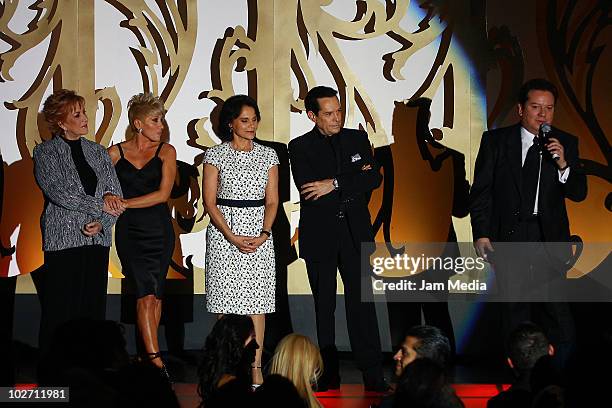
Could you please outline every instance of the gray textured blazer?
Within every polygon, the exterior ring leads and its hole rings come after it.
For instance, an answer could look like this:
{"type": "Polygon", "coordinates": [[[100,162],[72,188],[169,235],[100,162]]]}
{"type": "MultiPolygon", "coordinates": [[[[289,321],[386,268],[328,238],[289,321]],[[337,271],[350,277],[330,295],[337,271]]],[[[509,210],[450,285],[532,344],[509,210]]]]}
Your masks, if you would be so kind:
{"type": "Polygon", "coordinates": [[[103,195],[107,193],[122,196],[120,184],[107,151],[100,145],[85,138],[81,138],[81,144],[86,161],[93,169],[98,179],[94,198],[85,193],[72,157],[69,145],[60,136],[56,136],[36,146],[33,152],[35,178],[44,195],[45,205],[40,219],[44,251],[53,251],[89,245],[99,245],[110,247],[112,242],[112,228],[117,218],[103,212],[103,195]],[[102,231],[92,237],[85,236],[81,230],[84,225],[93,221],[99,221],[103,227],[102,231]]]}

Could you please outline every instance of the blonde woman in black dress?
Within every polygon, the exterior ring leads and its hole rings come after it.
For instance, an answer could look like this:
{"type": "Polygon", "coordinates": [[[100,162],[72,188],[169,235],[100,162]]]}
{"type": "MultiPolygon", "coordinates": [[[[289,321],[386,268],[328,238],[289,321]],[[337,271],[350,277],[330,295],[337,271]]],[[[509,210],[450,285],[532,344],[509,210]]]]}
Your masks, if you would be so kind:
{"type": "Polygon", "coordinates": [[[137,296],[137,324],[146,353],[146,357],[167,376],[167,372],[161,358],[158,342],[157,333],[161,316],[163,289],[174,246],[174,234],[167,202],[170,196],[176,173],[176,152],[173,146],[161,141],[164,126],[163,121],[165,110],[162,102],[151,93],[134,95],[128,103],[128,117],[134,137],[127,141],[109,148],[109,152],[124,193],[124,203],[126,210],[117,222],[115,233],[115,241],[123,272],[137,296]]]}

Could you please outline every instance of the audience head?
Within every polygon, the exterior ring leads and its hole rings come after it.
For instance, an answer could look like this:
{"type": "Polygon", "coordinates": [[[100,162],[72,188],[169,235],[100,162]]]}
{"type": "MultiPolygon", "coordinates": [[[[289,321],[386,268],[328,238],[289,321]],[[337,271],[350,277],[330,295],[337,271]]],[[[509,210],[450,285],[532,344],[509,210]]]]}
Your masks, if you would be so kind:
{"type": "Polygon", "coordinates": [[[554,349],[541,329],[531,322],[524,322],[515,328],[511,333],[508,339],[507,344],[508,355],[507,360],[508,364],[520,375],[532,370],[538,360],[542,357],[548,355],[552,356],[554,353],[554,349]]]}
{"type": "Polygon", "coordinates": [[[305,98],[305,109],[310,120],[314,122],[316,126],[323,135],[331,136],[340,132],[342,124],[342,112],[340,103],[337,96],[337,91],[329,87],[323,86],[318,86],[311,89],[307,94],[305,98]]]}
{"type": "Polygon", "coordinates": [[[250,139],[254,139],[258,124],[261,119],[261,115],[256,101],[251,97],[247,95],[234,95],[226,100],[223,104],[219,116],[218,136],[223,142],[232,141],[235,133],[239,137],[250,139]]]}
{"type": "Polygon", "coordinates": [[[250,375],[250,369],[255,357],[255,351],[257,347],[252,319],[248,316],[242,315],[223,315],[215,324],[206,339],[204,347],[202,360],[198,369],[199,381],[198,392],[205,403],[218,387],[220,379],[224,376],[229,376],[243,379],[250,375]]]}
{"type": "Polygon", "coordinates": [[[44,103],[42,113],[52,134],[63,134],[70,138],[86,135],[88,132],[88,121],[85,110],[85,99],[71,90],[63,89],[59,89],[49,96],[44,103]]]}
{"type": "Polygon", "coordinates": [[[399,378],[394,398],[394,407],[405,407],[418,408],[422,407],[433,408],[444,408],[463,407],[463,404],[448,383],[445,372],[445,368],[437,362],[425,357],[417,359],[408,365],[399,378]]]}
{"type": "Polygon", "coordinates": [[[287,407],[304,408],[308,408],[309,406],[299,393],[295,385],[287,378],[278,374],[269,374],[266,378],[263,384],[256,389],[254,406],[261,407],[272,408],[276,407],[283,408],[287,407]]]}
{"type": "Polygon", "coordinates": [[[411,327],[406,333],[405,339],[397,353],[395,354],[394,359],[396,361],[395,374],[399,377],[407,366],[418,358],[427,358],[433,360],[441,366],[446,367],[449,361],[451,351],[449,339],[437,328],[433,326],[423,325],[411,327]]]}
{"type": "Polygon", "coordinates": [[[321,373],[323,364],[321,355],[319,349],[308,337],[297,334],[290,334],[283,338],[277,347],[271,362],[270,374],[278,374],[287,378],[295,385],[302,398],[307,401],[309,407],[321,407],[313,393],[312,387],[321,373]]]}

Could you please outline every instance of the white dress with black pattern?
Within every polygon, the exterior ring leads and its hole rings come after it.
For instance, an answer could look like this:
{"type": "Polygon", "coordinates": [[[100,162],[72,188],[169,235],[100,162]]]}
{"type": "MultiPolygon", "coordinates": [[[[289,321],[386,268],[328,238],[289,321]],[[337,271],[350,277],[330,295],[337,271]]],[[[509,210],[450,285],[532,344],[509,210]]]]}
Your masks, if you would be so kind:
{"type": "MultiPolygon", "coordinates": [[[[269,238],[253,253],[245,254],[225,239],[222,233],[210,223],[206,235],[205,277],[207,308],[210,313],[231,314],[262,314],[275,312],[275,267],[273,239],[269,238]]],[[[219,170],[217,198],[240,200],[259,200],[265,198],[265,189],[268,179],[268,172],[271,167],[280,163],[274,150],[254,142],[252,150],[247,152],[234,150],[228,141],[208,149],[203,162],[214,166],[219,170]]],[[[242,208],[217,205],[228,225],[235,234],[245,236],[259,236],[263,227],[264,213],[264,206],[242,208]]]]}

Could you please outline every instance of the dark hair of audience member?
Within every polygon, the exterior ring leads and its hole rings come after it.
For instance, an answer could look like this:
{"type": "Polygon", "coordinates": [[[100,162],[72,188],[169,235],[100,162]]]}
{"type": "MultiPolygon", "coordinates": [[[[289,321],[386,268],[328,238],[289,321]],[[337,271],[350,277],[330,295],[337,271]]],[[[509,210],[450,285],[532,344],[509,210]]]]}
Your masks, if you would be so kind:
{"type": "Polygon", "coordinates": [[[254,340],[254,329],[252,320],[249,316],[239,315],[223,315],[215,324],[206,339],[203,351],[203,357],[198,369],[199,382],[198,387],[198,393],[202,399],[202,405],[208,408],[210,404],[206,405],[218,390],[220,381],[224,378],[230,377],[237,380],[246,387],[250,387],[251,383],[250,374],[251,365],[254,360],[256,345],[254,340]],[[245,342],[252,336],[252,341],[246,346],[245,342]]]}
{"type": "Polygon", "coordinates": [[[296,387],[292,381],[278,374],[270,374],[265,379],[263,384],[256,389],[255,394],[255,406],[272,408],[277,407],[307,408],[308,404],[300,395],[296,387]]]}
{"type": "Polygon", "coordinates": [[[525,322],[520,324],[517,328],[513,330],[509,337],[507,342],[508,356],[510,358],[517,373],[521,375],[532,370],[538,360],[543,356],[548,355],[550,343],[543,331],[535,324],[529,322],[525,322]]]}
{"type": "Polygon", "coordinates": [[[399,379],[394,397],[393,407],[400,408],[406,407],[415,408],[459,408],[464,407],[463,403],[457,396],[447,380],[445,372],[445,368],[435,361],[428,358],[420,358],[407,365],[399,379]]]}
{"type": "Polygon", "coordinates": [[[433,360],[443,367],[447,367],[449,363],[451,351],[450,343],[447,337],[443,334],[441,330],[436,327],[427,325],[421,325],[417,326],[414,326],[407,330],[404,337],[410,336],[418,339],[418,344],[414,347],[419,357],[427,358],[433,360]]]}

